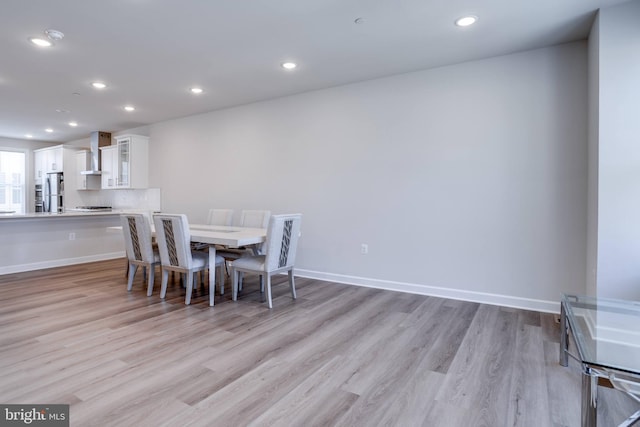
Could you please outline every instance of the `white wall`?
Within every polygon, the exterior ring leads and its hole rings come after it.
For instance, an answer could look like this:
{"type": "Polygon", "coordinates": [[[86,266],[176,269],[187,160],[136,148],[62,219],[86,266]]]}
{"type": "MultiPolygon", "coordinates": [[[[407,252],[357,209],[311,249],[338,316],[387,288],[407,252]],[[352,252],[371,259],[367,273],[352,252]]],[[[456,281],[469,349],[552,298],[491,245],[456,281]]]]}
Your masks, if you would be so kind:
{"type": "Polygon", "coordinates": [[[585,41],[343,86],[150,125],[150,186],[162,188],[163,211],[187,212],[192,222],[204,222],[209,207],[268,208],[275,213],[303,212],[303,233],[297,266],[303,275],[374,286],[554,311],[562,292],[585,293],[587,205],[587,49],[585,41]],[[369,255],[360,254],[360,243],[369,244],[369,255]]]}
{"type": "Polygon", "coordinates": [[[599,296],[640,300],[640,88],[640,0],[601,10],[599,16],[599,73],[598,186],[598,243],[597,292],[599,296]]]}

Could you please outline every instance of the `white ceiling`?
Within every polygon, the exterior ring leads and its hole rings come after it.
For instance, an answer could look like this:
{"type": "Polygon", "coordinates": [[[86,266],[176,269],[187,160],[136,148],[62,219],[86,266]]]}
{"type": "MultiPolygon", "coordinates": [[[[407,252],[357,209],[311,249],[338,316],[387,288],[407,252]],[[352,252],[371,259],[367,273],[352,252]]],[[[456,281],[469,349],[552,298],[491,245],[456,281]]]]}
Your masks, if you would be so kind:
{"type": "Polygon", "coordinates": [[[1,0],[0,5],[0,137],[23,139],[28,132],[35,140],[64,142],[84,138],[94,129],[115,132],[165,120],[343,84],[583,39],[587,36],[597,9],[625,2],[621,0],[199,0],[118,0],[100,1],[78,0],[1,0]],[[64,32],[64,39],[51,48],[38,48],[27,42],[30,36],[42,35],[46,28],[64,32]],[[465,13],[479,16],[477,25],[462,29],[452,23],[465,13]],[[295,71],[284,71],[279,65],[289,59],[299,64],[295,71]],[[105,81],[109,86],[100,92],[89,86],[93,80],[105,81]],[[206,92],[196,97],[187,90],[197,84],[206,92]],[[137,106],[132,114],[122,110],[126,103],[137,106]],[[66,123],[75,120],[80,125],[73,129],[66,123]],[[55,130],[50,135],[44,131],[47,126],[55,130]],[[355,18],[362,18],[363,24],[354,23],[355,18]]]}

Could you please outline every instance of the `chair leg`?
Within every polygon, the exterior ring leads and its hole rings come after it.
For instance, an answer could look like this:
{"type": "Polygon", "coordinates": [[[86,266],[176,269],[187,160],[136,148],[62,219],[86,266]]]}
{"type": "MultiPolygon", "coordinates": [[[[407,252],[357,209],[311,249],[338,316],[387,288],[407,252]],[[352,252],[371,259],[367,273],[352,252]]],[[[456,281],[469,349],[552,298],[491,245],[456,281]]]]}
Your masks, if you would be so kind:
{"type": "Polygon", "coordinates": [[[151,296],[152,295],[154,283],[155,267],[152,263],[149,268],[148,278],[147,295],[147,296],[151,296]]]}
{"type": "Polygon", "coordinates": [[[162,277],[161,286],[161,290],[160,295],[161,299],[165,299],[167,290],[167,287],[169,275],[169,271],[163,268],[161,271],[162,277]]]}
{"type": "Polygon", "coordinates": [[[238,271],[234,268],[232,268],[232,300],[235,301],[237,300],[238,288],[239,285],[238,280],[239,280],[238,271]]]}
{"type": "Polygon", "coordinates": [[[292,269],[288,271],[289,281],[290,286],[292,294],[293,299],[296,299],[297,297],[295,288],[295,284],[293,272],[293,269],[292,269]]]}
{"type": "Polygon", "coordinates": [[[132,265],[130,262],[128,265],[128,279],[127,290],[130,291],[132,290],[133,281],[138,267],[137,265],[132,265]]]}
{"type": "Polygon", "coordinates": [[[209,273],[209,304],[210,306],[214,306],[215,301],[215,265],[213,267],[214,271],[213,272],[213,277],[212,275],[211,268],[210,266],[209,273]]]}
{"type": "Polygon", "coordinates": [[[263,277],[261,274],[259,277],[260,288],[260,292],[263,293],[264,293],[265,288],[264,283],[263,277]]]}
{"type": "Polygon", "coordinates": [[[222,295],[224,294],[225,276],[225,271],[224,267],[225,265],[219,267],[219,278],[220,284],[219,282],[220,290],[220,294],[222,295]]]}
{"type": "Polygon", "coordinates": [[[273,307],[272,302],[271,283],[271,276],[267,273],[265,274],[266,278],[266,288],[268,307],[271,309],[273,307]]]}
{"type": "Polygon", "coordinates": [[[190,304],[193,290],[194,277],[193,273],[190,272],[186,274],[186,291],[185,304],[188,305],[190,304]]]}

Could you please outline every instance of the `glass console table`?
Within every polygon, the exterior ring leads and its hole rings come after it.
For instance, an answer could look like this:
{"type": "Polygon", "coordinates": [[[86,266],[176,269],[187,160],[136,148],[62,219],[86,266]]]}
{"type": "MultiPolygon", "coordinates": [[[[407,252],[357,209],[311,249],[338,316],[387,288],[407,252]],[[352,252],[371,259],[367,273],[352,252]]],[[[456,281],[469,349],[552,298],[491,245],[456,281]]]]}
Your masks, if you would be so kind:
{"type": "MultiPolygon", "coordinates": [[[[580,296],[563,295],[561,309],[560,365],[568,366],[568,356],[574,357],[582,366],[582,427],[595,427],[597,423],[597,390],[598,384],[612,387],[626,393],[640,403],[640,302],[627,301],[580,296]],[[569,330],[572,335],[578,354],[572,354],[569,350],[569,330]]],[[[640,409],[623,422],[620,426],[631,426],[640,420],[640,409]]]]}

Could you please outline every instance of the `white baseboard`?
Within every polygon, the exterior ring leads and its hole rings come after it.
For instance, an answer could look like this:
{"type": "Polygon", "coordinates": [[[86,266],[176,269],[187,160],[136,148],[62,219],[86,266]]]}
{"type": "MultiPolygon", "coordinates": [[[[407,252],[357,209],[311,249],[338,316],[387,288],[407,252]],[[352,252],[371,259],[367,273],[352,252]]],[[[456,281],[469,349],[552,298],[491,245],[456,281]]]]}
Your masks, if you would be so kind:
{"type": "Polygon", "coordinates": [[[295,276],[323,280],[345,284],[403,292],[459,300],[516,308],[541,312],[560,313],[560,302],[540,300],[513,296],[438,287],[399,282],[336,274],[300,269],[295,269],[295,276]]]}
{"type": "MultiPolygon", "coordinates": [[[[560,313],[560,301],[547,301],[513,296],[431,286],[383,280],[329,273],[300,269],[295,269],[296,276],[359,286],[431,296],[523,309],[541,312],[560,313]]],[[[0,275],[16,273],[49,268],[65,266],[126,257],[125,251],[81,257],[62,259],[10,266],[0,268],[0,275]]]]}
{"type": "Polygon", "coordinates": [[[106,253],[80,257],[61,259],[24,264],[0,267],[0,275],[17,273],[36,270],[86,263],[106,260],[120,258],[124,258],[126,255],[124,251],[119,252],[106,253]]]}

